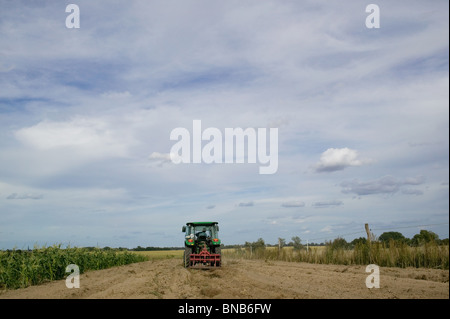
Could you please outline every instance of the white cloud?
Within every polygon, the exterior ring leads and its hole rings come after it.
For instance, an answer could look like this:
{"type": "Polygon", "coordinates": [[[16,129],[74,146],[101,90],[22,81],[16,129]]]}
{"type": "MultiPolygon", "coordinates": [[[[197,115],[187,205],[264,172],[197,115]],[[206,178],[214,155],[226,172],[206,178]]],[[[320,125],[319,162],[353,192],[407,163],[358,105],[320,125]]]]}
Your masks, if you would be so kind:
{"type": "Polygon", "coordinates": [[[171,162],[171,157],[170,153],[165,153],[153,152],[149,157],[150,160],[160,161],[167,162],[171,162]]]}
{"type": "Polygon", "coordinates": [[[360,166],[364,164],[369,162],[369,160],[362,160],[358,158],[358,151],[347,148],[330,148],[321,154],[320,161],[316,164],[315,168],[317,172],[331,172],[345,169],[347,167],[356,166],[360,166]]]}
{"type": "Polygon", "coordinates": [[[118,157],[125,157],[128,153],[128,147],[133,141],[125,139],[121,133],[113,129],[110,124],[103,120],[92,118],[82,118],[78,117],[70,121],[60,122],[44,120],[33,126],[20,129],[14,132],[16,139],[28,146],[38,151],[61,150],[61,152],[68,151],[74,156],[93,158],[117,156],[118,157]]]}

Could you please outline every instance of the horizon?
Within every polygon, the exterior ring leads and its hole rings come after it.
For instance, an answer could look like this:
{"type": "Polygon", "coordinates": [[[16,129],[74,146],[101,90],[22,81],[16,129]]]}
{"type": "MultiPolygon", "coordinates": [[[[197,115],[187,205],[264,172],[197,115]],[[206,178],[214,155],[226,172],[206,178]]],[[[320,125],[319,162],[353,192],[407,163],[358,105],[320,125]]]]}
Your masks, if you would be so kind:
{"type": "MultiPolygon", "coordinates": [[[[359,232],[348,234],[344,234],[344,236],[339,235],[335,238],[327,237],[312,239],[312,240],[300,238],[303,246],[309,245],[316,246],[322,246],[336,239],[343,238],[349,244],[353,241],[363,238],[366,239],[367,235],[365,231],[359,232]],[[354,235],[359,234],[366,236],[349,237],[349,235],[354,235]],[[326,239],[321,241],[316,239],[326,239]]],[[[82,248],[97,248],[102,249],[106,248],[117,249],[126,249],[131,250],[139,248],[147,249],[145,248],[165,249],[176,249],[184,247],[183,242],[181,242],[180,246],[165,246],[143,245],[145,246],[138,245],[134,247],[129,247],[117,246],[113,247],[107,246],[100,247],[97,242],[97,245],[74,246],[67,242],[63,248],[75,247],[82,248]]],[[[438,240],[448,240],[448,237],[443,238],[429,228],[432,227],[448,225],[448,223],[443,224],[427,225],[418,226],[408,227],[405,228],[416,228],[421,230],[409,237],[404,235],[401,231],[394,231],[391,229],[384,229],[389,231],[384,231],[378,236],[371,231],[371,234],[375,235],[375,239],[372,241],[379,241],[379,238],[382,234],[392,232],[398,232],[406,238],[404,239],[412,240],[414,236],[419,234],[423,230],[434,233],[438,236],[438,240]]],[[[264,240],[266,246],[278,246],[278,237],[275,243],[268,242],[261,237],[260,237],[252,241],[248,241],[244,243],[233,243],[229,244],[222,241],[221,245],[225,247],[230,246],[245,246],[246,243],[254,243],[260,239],[264,240]]],[[[52,243],[54,244],[40,246],[34,245],[33,248],[42,248],[54,246],[63,246],[63,243],[52,243]]],[[[282,247],[292,245],[292,239],[297,236],[293,236],[288,238],[280,238],[285,240],[286,244],[282,247]]],[[[24,250],[26,249],[22,248],[13,247],[14,248],[0,249],[1,250],[15,249],[24,250]]],[[[29,245],[26,250],[30,250],[29,245]]]]}

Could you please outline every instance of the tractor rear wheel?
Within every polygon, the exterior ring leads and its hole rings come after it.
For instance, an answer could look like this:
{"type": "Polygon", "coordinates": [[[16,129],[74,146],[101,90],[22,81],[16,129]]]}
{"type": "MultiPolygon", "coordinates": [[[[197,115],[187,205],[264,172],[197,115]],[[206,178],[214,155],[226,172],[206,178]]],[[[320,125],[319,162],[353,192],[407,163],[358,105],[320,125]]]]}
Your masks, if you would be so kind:
{"type": "Polygon", "coordinates": [[[219,267],[221,266],[221,262],[222,258],[221,253],[221,247],[219,246],[220,247],[216,247],[215,253],[220,255],[220,262],[217,262],[216,266],[219,267]]]}
{"type": "Polygon", "coordinates": [[[185,247],[185,250],[183,256],[184,267],[186,268],[189,267],[190,260],[191,248],[187,247],[185,247]]]}
{"type": "MultiPolygon", "coordinates": [[[[212,246],[211,248],[211,252],[214,254],[219,254],[220,256],[220,260],[221,260],[221,247],[219,246],[212,246]]],[[[215,262],[217,263],[211,263],[211,266],[216,267],[220,267],[221,265],[221,261],[217,261],[215,262]]]]}

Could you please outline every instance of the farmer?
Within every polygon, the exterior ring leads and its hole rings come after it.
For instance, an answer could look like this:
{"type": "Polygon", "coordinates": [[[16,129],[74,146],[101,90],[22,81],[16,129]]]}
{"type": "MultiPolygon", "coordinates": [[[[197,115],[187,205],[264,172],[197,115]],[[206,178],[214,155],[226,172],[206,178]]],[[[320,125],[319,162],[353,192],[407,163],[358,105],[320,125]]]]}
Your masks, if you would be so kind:
{"type": "Polygon", "coordinates": [[[206,231],[207,231],[205,227],[201,230],[203,231],[198,232],[196,235],[199,240],[206,240],[207,235],[206,231]]]}

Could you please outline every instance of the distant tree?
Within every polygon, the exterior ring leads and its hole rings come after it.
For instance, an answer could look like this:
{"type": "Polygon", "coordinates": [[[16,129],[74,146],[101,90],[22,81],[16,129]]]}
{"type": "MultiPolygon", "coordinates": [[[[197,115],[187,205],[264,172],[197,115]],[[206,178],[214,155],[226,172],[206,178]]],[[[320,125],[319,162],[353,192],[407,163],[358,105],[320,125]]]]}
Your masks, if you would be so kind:
{"type": "Polygon", "coordinates": [[[278,240],[277,244],[280,248],[286,246],[286,240],[283,238],[278,238],[278,240]]]}
{"type": "Polygon", "coordinates": [[[254,251],[260,249],[265,249],[266,246],[264,240],[261,238],[260,237],[257,241],[253,242],[245,242],[245,243],[244,247],[252,249],[254,251]]]}
{"type": "Polygon", "coordinates": [[[347,249],[349,248],[349,244],[348,243],[344,238],[339,237],[330,242],[329,241],[329,246],[330,244],[332,250],[343,249],[347,249]]]}
{"type": "Polygon", "coordinates": [[[418,246],[422,245],[426,243],[433,242],[438,242],[439,240],[439,238],[437,234],[431,231],[424,230],[420,230],[420,233],[415,235],[414,236],[411,241],[411,244],[414,246],[418,246]]]}
{"type": "Polygon", "coordinates": [[[350,242],[350,245],[353,247],[359,244],[365,245],[367,242],[367,238],[363,237],[359,237],[361,238],[354,239],[354,240],[350,242]]]}
{"type": "Polygon", "coordinates": [[[265,241],[261,238],[259,238],[255,243],[254,241],[253,245],[255,248],[256,249],[265,249],[265,241]]]}
{"type": "Polygon", "coordinates": [[[300,237],[296,236],[295,236],[291,238],[293,244],[293,248],[296,250],[304,249],[303,248],[303,244],[302,246],[300,237]]]}
{"type": "Polygon", "coordinates": [[[381,234],[378,239],[385,244],[388,248],[390,244],[391,239],[397,242],[401,242],[405,243],[407,239],[400,233],[398,232],[385,232],[381,234]]]}

